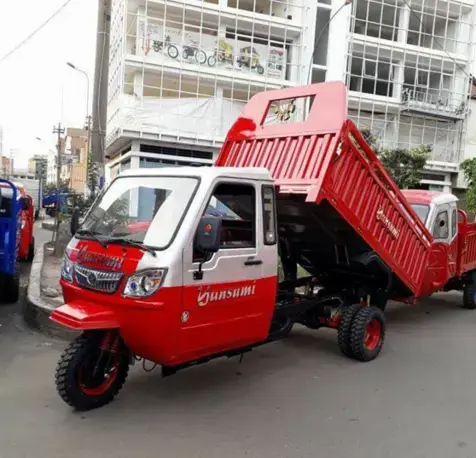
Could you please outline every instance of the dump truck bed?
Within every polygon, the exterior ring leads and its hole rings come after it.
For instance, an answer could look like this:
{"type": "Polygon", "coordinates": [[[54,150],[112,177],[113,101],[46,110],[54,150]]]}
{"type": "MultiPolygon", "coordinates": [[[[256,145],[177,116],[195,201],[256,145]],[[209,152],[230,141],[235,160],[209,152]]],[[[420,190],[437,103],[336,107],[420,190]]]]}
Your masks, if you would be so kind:
{"type": "Polygon", "coordinates": [[[393,296],[418,296],[430,252],[432,237],[351,120],[347,119],[347,90],[341,82],[333,82],[260,93],[250,100],[229,132],[216,162],[217,166],[266,167],[274,178],[277,188],[277,208],[280,236],[286,238],[288,250],[305,269],[317,276],[330,275],[333,279],[364,276],[377,284],[385,282],[393,296]],[[295,107],[299,111],[310,101],[311,107],[305,122],[282,122],[264,124],[273,112],[281,119],[288,117],[281,107],[295,107]]]}

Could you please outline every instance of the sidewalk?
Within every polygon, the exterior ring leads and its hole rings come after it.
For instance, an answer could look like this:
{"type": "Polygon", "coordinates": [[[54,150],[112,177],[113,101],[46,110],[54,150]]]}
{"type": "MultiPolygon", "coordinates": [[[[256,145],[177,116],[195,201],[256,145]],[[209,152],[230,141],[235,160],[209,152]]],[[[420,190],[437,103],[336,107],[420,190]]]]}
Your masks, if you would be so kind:
{"type": "Polygon", "coordinates": [[[50,316],[56,308],[64,304],[64,302],[59,284],[62,258],[62,253],[70,238],[67,228],[66,229],[64,224],[60,231],[60,251],[59,256],[54,256],[53,246],[52,242],[47,242],[38,246],[35,255],[31,268],[26,302],[24,310],[24,319],[31,326],[47,334],[69,340],[75,337],[77,333],[55,324],[50,320],[50,316]]]}

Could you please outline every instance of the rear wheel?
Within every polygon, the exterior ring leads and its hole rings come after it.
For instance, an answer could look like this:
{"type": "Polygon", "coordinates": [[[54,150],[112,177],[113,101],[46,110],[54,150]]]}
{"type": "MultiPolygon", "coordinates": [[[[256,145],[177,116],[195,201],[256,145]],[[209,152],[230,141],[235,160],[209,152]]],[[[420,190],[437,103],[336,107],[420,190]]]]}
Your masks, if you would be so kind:
{"type": "Polygon", "coordinates": [[[68,346],[61,356],[56,369],[55,380],[58,393],[65,402],[77,410],[89,410],[103,406],[112,401],[124,384],[129,370],[129,361],[127,352],[122,349],[123,345],[117,344],[121,339],[115,335],[110,340],[116,339],[116,343],[110,342],[112,345],[105,346],[104,341],[113,333],[88,333],[78,337],[68,346]]]}
{"type": "Polygon", "coordinates": [[[350,331],[350,344],[352,355],[355,359],[365,362],[375,359],[381,351],[384,341],[386,329],[386,324],[384,314],[379,308],[373,307],[362,307],[356,314],[353,319],[350,331]]]}
{"type": "Polygon", "coordinates": [[[20,293],[20,282],[19,267],[17,264],[16,268],[16,272],[12,275],[3,275],[3,281],[4,299],[6,303],[15,303],[18,301],[20,293]]]}
{"type": "Polygon", "coordinates": [[[476,286],[475,284],[472,280],[471,282],[464,285],[463,296],[463,308],[468,309],[476,309],[476,286]]]}
{"type": "Polygon", "coordinates": [[[27,260],[28,262],[32,262],[34,257],[35,251],[35,239],[33,236],[32,241],[29,246],[29,252],[28,250],[27,260]]]}
{"type": "Polygon", "coordinates": [[[360,304],[353,304],[345,307],[342,313],[341,321],[338,330],[338,344],[341,351],[345,356],[351,357],[352,353],[350,343],[350,332],[352,323],[354,318],[357,313],[362,307],[360,304]]]}

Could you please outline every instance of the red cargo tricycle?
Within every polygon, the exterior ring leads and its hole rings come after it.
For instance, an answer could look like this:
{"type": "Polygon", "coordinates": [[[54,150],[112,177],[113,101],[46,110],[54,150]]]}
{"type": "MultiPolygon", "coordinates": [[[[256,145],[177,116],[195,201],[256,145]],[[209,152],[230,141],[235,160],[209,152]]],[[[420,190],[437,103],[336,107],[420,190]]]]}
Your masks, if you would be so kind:
{"type": "Polygon", "coordinates": [[[214,358],[241,355],[259,345],[285,338],[296,323],[311,329],[326,327],[337,329],[338,343],[345,356],[361,361],[371,361],[381,352],[386,330],[384,311],[388,299],[411,303],[436,291],[462,290],[465,308],[476,309],[476,228],[456,206],[457,199],[451,195],[421,191],[400,191],[351,121],[346,119],[346,89],[342,83],[326,83],[261,93],[252,98],[228,134],[215,167],[142,169],[129,170],[115,178],[78,226],[78,213],[74,212],[71,225],[73,236],[62,263],[61,282],[65,303],[52,314],[53,321],[83,332],[62,354],[56,373],[57,390],[65,402],[78,409],[90,409],[109,403],[124,384],[131,364],[139,358],[160,364],[164,377],[214,358]],[[295,100],[298,106],[305,97],[314,98],[306,121],[283,124],[263,124],[273,104],[280,100],[295,100]],[[298,265],[310,274],[298,279],[298,265]],[[278,279],[278,258],[282,266],[284,278],[278,279]]]}

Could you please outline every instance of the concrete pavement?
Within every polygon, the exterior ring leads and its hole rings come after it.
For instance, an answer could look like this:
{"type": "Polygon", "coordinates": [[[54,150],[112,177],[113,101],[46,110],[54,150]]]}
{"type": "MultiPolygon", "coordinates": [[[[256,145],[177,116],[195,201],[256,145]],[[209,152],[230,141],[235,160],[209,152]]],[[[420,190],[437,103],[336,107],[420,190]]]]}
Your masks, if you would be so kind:
{"type": "Polygon", "coordinates": [[[16,314],[1,328],[0,377],[0,457],[5,458],[47,458],[158,457],[245,457],[274,458],[283,457],[452,458],[476,456],[474,429],[476,422],[475,376],[476,313],[458,308],[460,296],[452,294],[429,300],[421,307],[391,306],[388,313],[389,330],[384,350],[376,361],[365,365],[343,358],[337,349],[335,332],[324,330],[313,332],[297,327],[289,339],[263,347],[245,356],[242,365],[236,360],[218,360],[207,365],[184,371],[168,379],[161,379],[159,371],[148,374],[134,366],[127,383],[115,402],[99,410],[78,414],[71,411],[56,394],[53,381],[54,369],[63,344],[22,328],[16,314]]]}
{"type": "Polygon", "coordinates": [[[187,370],[163,380],[158,371],[147,374],[138,366],[134,367],[124,388],[113,403],[99,410],[78,414],[64,404],[56,393],[53,379],[55,366],[65,343],[28,330],[22,323],[20,305],[0,309],[0,458],[128,458],[132,457],[277,458],[319,457],[326,458],[474,458],[476,454],[476,402],[474,383],[476,376],[476,312],[460,309],[460,294],[437,295],[418,307],[391,305],[388,310],[388,333],[384,349],[377,360],[367,364],[354,362],[341,356],[337,347],[335,332],[324,330],[314,332],[298,327],[287,340],[268,345],[245,355],[241,366],[236,359],[215,361],[207,365],[187,370]]]}

